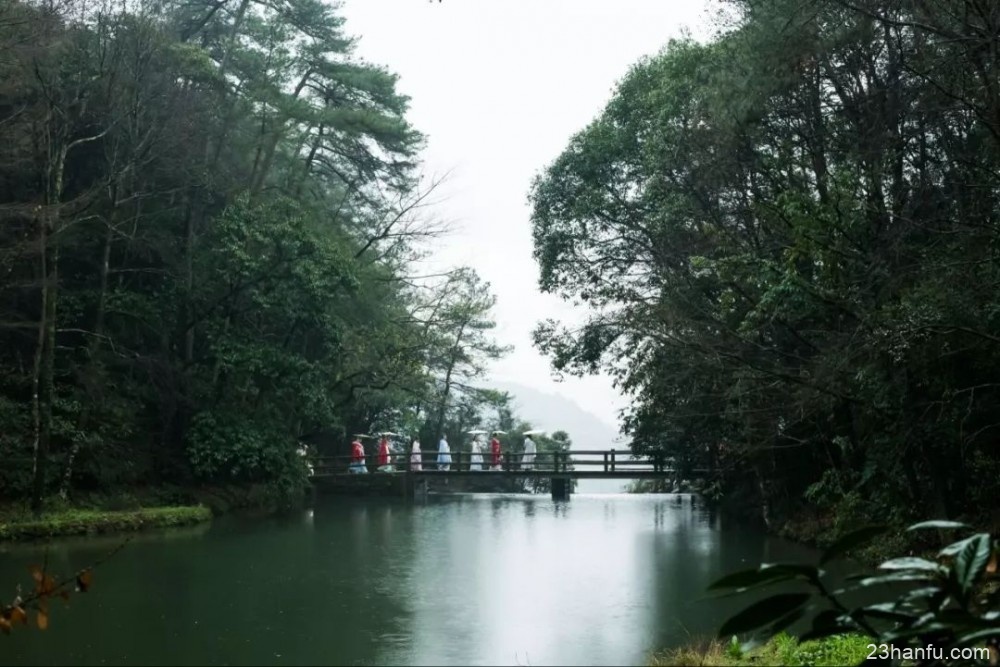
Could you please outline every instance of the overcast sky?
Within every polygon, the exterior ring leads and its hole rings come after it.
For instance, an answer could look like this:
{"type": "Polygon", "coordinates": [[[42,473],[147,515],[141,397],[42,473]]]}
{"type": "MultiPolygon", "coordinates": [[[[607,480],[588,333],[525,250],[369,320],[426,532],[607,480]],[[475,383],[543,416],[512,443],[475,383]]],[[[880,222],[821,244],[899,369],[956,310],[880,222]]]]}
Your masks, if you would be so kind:
{"type": "Polygon", "coordinates": [[[582,315],[551,295],[542,295],[537,286],[538,270],[532,256],[530,213],[526,198],[532,177],[558,156],[570,137],[598,115],[629,66],[687,29],[696,38],[708,33],[708,0],[384,0],[342,0],[347,32],[360,37],[357,54],[400,75],[399,90],[411,98],[410,122],[428,137],[422,161],[427,176],[450,174],[437,199],[434,214],[453,223],[453,232],[438,245],[437,260],[450,265],[472,265],[491,286],[497,298],[498,341],[515,346],[515,351],[492,368],[492,377],[530,385],[548,393],[560,393],[614,426],[625,401],[605,376],[554,381],[548,360],[532,348],[530,331],[545,316],[578,321],[582,315]]]}

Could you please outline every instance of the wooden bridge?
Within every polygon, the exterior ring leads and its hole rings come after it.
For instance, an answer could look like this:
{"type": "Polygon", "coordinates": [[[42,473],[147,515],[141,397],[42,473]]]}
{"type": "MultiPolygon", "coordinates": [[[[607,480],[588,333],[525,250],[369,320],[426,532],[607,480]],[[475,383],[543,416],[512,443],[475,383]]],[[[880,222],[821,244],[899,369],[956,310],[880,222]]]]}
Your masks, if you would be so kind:
{"type": "MultiPolygon", "coordinates": [[[[411,463],[412,452],[390,454],[391,469],[378,468],[377,457],[366,457],[364,468],[367,474],[350,471],[351,455],[310,457],[311,481],[318,486],[385,486],[391,493],[412,497],[426,488],[429,479],[454,477],[495,478],[549,478],[553,499],[568,499],[572,486],[571,481],[578,479],[679,479],[680,471],[673,466],[670,460],[662,456],[636,456],[630,452],[611,449],[536,453],[530,463],[525,462],[523,452],[503,452],[499,466],[492,466],[492,455],[488,452],[478,455],[482,462],[474,462],[471,452],[456,451],[450,452],[451,462],[446,468],[438,465],[438,451],[422,450],[420,469],[411,463]]],[[[710,471],[703,469],[683,470],[685,477],[704,477],[710,471]]]]}

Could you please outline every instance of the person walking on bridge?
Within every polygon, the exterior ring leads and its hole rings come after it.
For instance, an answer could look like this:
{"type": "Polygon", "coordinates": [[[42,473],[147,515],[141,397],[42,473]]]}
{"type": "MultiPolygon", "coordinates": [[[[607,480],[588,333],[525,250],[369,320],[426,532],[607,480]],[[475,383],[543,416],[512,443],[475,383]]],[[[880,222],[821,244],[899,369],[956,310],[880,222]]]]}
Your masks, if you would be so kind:
{"type": "Polygon", "coordinates": [[[377,458],[378,470],[385,472],[389,470],[390,456],[390,448],[388,434],[383,434],[379,444],[378,456],[377,458]]]}
{"type": "Polygon", "coordinates": [[[437,466],[439,470],[450,471],[451,459],[450,448],[445,435],[442,435],[439,442],[437,466]]]}
{"type": "Polygon", "coordinates": [[[537,450],[535,443],[529,435],[526,435],[524,440],[522,462],[522,470],[532,470],[537,450]]]}
{"type": "Polygon", "coordinates": [[[483,453],[484,445],[481,434],[476,434],[471,445],[470,467],[470,471],[481,471],[483,468],[483,453]]]}
{"type": "Polygon", "coordinates": [[[352,450],[349,471],[353,473],[367,473],[367,469],[365,465],[365,455],[364,448],[360,440],[360,436],[355,436],[354,440],[351,444],[352,450]]]}
{"type": "Polygon", "coordinates": [[[491,464],[491,470],[496,471],[500,471],[502,466],[501,444],[499,438],[498,439],[499,432],[494,432],[490,442],[491,464]]]}
{"type": "Polygon", "coordinates": [[[414,438],[412,443],[410,459],[410,465],[411,471],[422,471],[422,456],[419,439],[414,438]]]}

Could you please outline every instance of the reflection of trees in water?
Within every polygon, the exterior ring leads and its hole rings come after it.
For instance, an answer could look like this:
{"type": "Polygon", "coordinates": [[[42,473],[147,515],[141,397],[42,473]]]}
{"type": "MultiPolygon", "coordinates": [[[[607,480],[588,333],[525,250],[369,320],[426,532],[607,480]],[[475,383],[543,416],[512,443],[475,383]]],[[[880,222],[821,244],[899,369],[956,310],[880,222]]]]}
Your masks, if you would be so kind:
{"type": "Polygon", "coordinates": [[[329,662],[334,655],[338,664],[394,664],[402,661],[413,611],[410,593],[414,584],[412,564],[416,550],[417,517],[420,513],[392,500],[379,498],[359,498],[328,502],[316,508],[314,519],[312,561],[308,566],[314,574],[306,578],[312,583],[311,594],[317,599],[307,605],[314,617],[307,632],[297,629],[295,635],[316,645],[309,649],[308,660],[314,663],[329,662]]]}
{"type": "MultiPolygon", "coordinates": [[[[712,635],[727,618],[755,601],[759,596],[750,595],[708,599],[707,587],[712,581],[731,572],[756,567],[763,562],[787,561],[813,562],[818,553],[813,549],[781,539],[768,536],[752,527],[721,517],[691,497],[692,503],[685,498],[675,497],[658,505],[654,512],[654,520],[657,530],[649,546],[652,555],[651,582],[654,597],[656,648],[668,648],[689,640],[692,635],[712,635]]],[[[774,592],[763,591],[760,596],[774,592]]]]}
{"type": "Polygon", "coordinates": [[[524,515],[527,517],[534,517],[536,512],[536,501],[532,500],[524,500],[524,515]]]}
{"type": "Polygon", "coordinates": [[[725,572],[737,569],[762,555],[763,539],[761,535],[745,531],[724,531],[718,529],[715,517],[700,507],[693,496],[678,495],[657,503],[653,511],[655,531],[649,541],[652,596],[654,646],[649,648],[667,648],[688,640],[693,635],[712,635],[729,614],[746,604],[741,600],[706,600],[707,586],[716,578],[725,572]]]}

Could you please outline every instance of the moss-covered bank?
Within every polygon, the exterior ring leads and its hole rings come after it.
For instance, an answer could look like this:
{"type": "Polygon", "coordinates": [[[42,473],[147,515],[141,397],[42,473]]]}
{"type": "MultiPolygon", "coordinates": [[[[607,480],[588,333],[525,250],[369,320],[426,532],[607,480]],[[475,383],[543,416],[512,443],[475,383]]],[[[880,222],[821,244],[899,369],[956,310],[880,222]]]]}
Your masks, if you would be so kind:
{"type": "Polygon", "coordinates": [[[812,666],[816,667],[854,665],[862,663],[869,655],[871,638],[860,635],[838,635],[818,640],[803,642],[785,633],[781,633],[759,647],[744,652],[736,642],[727,643],[720,640],[709,640],[695,641],[676,649],[655,654],[650,659],[648,664],[654,667],[667,666],[741,667],[753,665],[812,666]]]}
{"type": "Polygon", "coordinates": [[[36,517],[29,514],[9,514],[0,520],[0,540],[30,540],[56,537],[134,531],[155,528],[190,525],[210,520],[212,516],[211,510],[204,506],[186,506],[146,508],[122,511],[113,511],[86,509],[69,509],[45,512],[36,517]]]}

